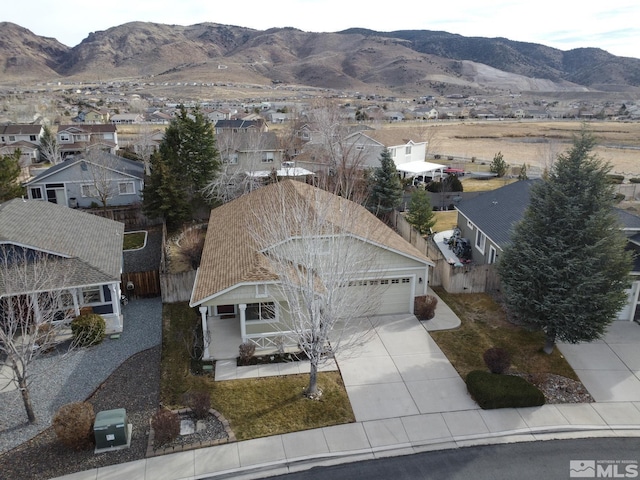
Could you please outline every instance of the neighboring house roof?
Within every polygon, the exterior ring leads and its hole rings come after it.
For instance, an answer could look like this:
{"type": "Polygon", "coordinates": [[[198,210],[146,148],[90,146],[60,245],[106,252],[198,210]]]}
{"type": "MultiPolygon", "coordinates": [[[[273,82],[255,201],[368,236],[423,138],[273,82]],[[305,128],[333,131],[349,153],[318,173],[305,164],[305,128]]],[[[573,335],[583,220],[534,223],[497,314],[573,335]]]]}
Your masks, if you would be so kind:
{"type": "Polygon", "coordinates": [[[39,183],[61,171],[68,169],[82,162],[85,162],[110,169],[118,173],[138,179],[144,179],[144,165],[140,162],[101,151],[93,151],[87,159],[85,155],[73,156],[67,157],[64,161],[51,167],[27,182],[25,185],[28,186],[39,183]]]}
{"type": "Polygon", "coordinates": [[[361,135],[369,138],[387,148],[396,146],[405,145],[411,142],[415,144],[426,143],[426,142],[420,140],[410,133],[401,129],[382,129],[380,130],[375,130],[363,132],[356,132],[351,136],[361,135]]]}
{"type": "Polygon", "coordinates": [[[93,124],[83,125],[74,124],[70,125],[59,125],[58,127],[57,134],[65,131],[78,132],[105,133],[113,132],[117,131],[116,125],[111,124],[93,124]]]}
{"type": "Polygon", "coordinates": [[[73,269],[73,276],[69,281],[70,285],[57,285],[57,287],[70,286],[95,285],[119,280],[122,263],[122,249],[124,230],[124,224],[94,215],[48,202],[33,200],[14,199],[0,205],[0,244],[11,244],[60,256],[59,261],[69,263],[73,269]]]}
{"type": "Polygon", "coordinates": [[[42,125],[21,124],[11,124],[7,125],[0,125],[0,135],[39,135],[42,129],[42,125]]]}
{"type": "Polygon", "coordinates": [[[456,208],[461,213],[498,246],[503,249],[510,241],[510,237],[513,227],[522,217],[529,203],[531,186],[538,180],[527,180],[516,182],[494,190],[486,192],[466,201],[462,201],[456,208]]]}
{"type": "MultiPolygon", "coordinates": [[[[280,196],[285,204],[295,204],[304,200],[312,209],[315,202],[325,205],[335,205],[335,215],[340,216],[342,212],[340,205],[350,201],[299,181],[285,180],[258,189],[237,199],[212,210],[201,261],[191,299],[191,305],[198,304],[216,294],[243,283],[276,281],[277,277],[270,267],[268,260],[259,250],[258,245],[250,230],[250,226],[255,220],[256,205],[260,205],[272,200],[276,196],[280,196]]],[[[363,207],[357,205],[356,216],[350,225],[348,233],[377,245],[432,265],[428,258],[363,207]]]]}
{"type": "MultiPolygon", "coordinates": [[[[543,180],[526,180],[515,182],[500,188],[486,192],[462,202],[456,207],[459,212],[471,222],[499,247],[503,249],[509,244],[512,231],[516,223],[521,220],[529,204],[531,186],[543,180]]],[[[640,230],[640,217],[614,207],[614,212],[620,221],[622,229],[630,231],[640,230]]]]}

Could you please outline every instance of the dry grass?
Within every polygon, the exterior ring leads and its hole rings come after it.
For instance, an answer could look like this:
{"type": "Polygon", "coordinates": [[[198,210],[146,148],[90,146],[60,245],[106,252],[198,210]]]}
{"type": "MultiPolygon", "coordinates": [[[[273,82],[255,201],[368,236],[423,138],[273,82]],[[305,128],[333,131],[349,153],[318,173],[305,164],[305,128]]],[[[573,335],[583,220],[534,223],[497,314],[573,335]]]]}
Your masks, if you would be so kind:
{"type": "Polygon", "coordinates": [[[211,375],[193,375],[190,371],[190,361],[185,345],[181,338],[199,323],[199,316],[185,303],[165,304],[163,312],[163,336],[161,386],[161,403],[172,407],[181,405],[183,394],[189,391],[207,390],[211,395],[211,405],[228,419],[238,440],[242,440],[339,424],[354,422],[355,418],[339,372],[323,372],[319,374],[318,383],[323,392],[321,400],[309,400],[302,395],[308,383],[308,375],[291,375],[215,382],[211,375]]]}
{"type": "Polygon", "coordinates": [[[441,289],[434,289],[443,301],[447,303],[460,318],[462,322],[461,326],[455,330],[430,333],[432,337],[443,351],[454,367],[463,378],[472,370],[486,370],[482,355],[489,347],[503,347],[512,355],[512,370],[523,373],[539,374],[550,373],[577,380],[575,372],[557,349],[550,356],[541,351],[544,344],[544,335],[540,332],[531,332],[510,323],[500,305],[487,294],[450,294],[441,289]]]}
{"type": "Polygon", "coordinates": [[[481,192],[493,190],[500,188],[516,181],[517,181],[517,178],[494,178],[480,179],[468,177],[462,179],[464,192],[481,192]]]}
{"type": "Polygon", "coordinates": [[[438,211],[434,212],[436,223],[433,228],[433,232],[441,232],[455,228],[457,221],[457,211],[453,210],[454,211],[438,211]]]}
{"type": "MultiPolygon", "coordinates": [[[[585,124],[578,121],[468,121],[461,122],[436,122],[418,127],[412,125],[422,137],[430,142],[429,155],[440,153],[445,159],[450,155],[469,159],[476,156],[476,164],[490,163],[496,153],[501,151],[506,162],[518,167],[524,163],[542,169],[560,154],[571,147],[573,138],[585,124]]],[[[586,125],[599,142],[595,151],[602,159],[611,163],[614,171],[631,175],[640,175],[640,162],[638,162],[638,149],[640,145],[640,122],[590,121],[586,125]]],[[[392,124],[393,128],[411,128],[408,123],[392,124]]],[[[468,169],[472,164],[466,163],[468,169]]]]}

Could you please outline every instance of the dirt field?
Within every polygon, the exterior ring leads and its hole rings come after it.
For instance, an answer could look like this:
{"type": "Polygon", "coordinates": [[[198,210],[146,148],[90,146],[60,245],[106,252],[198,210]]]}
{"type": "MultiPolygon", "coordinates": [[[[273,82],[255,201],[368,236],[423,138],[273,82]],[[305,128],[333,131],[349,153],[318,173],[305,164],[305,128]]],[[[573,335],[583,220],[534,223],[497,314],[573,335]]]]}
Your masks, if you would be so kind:
{"type": "MultiPolygon", "coordinates": [[[[440,162],[450,164],[463,163],[466,170],[481,170],[481,163],[489,163],[497,152],[502,152],[505,161],[514,166],[519,166],[525,163],[535,168],[543,168],[560,154],[570,148],[573,136],[580,131],[583,123],[575,121],[548,121],[544,122],[524,121],[490,121],[470,122],[431,123],[421,127],[416,127],[421,136],[429,142],[429,156],[436,154],[442,155],[440,162]],[[471,157],[476,157],[475,165],[470,163],[471,157]],[[448,161],[447,156],[454,156],[455,161],[448,161]]],[[[600,158],[612,164],[614,173],[620,173],[629,176],[640,176],[640,122],[603,122],[593,121],[586,124],[598,141],[596,152],[600,158]]]]}

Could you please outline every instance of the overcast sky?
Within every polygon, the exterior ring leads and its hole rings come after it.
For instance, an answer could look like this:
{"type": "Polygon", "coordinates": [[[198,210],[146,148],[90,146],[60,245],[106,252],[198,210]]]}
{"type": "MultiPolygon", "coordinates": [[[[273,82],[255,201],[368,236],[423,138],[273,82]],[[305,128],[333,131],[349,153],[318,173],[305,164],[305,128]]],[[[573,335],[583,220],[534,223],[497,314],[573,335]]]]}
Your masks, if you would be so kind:
{"type": "Polygon", "coordinates": [[[132,21],[145,21],[167,24],[189,25],[205,22],[234,25],[262,30],[274,27],[292,27],[311,32],[333,32],[353,27],[359,27],[382,31],[417,29],[422,30],[439,30],[466,36],[503,37],[513,40],[538,43],[563,50],[582,47],[598,47],[616,55],[640,58],[640,2],[636,0],[615,0],[571,2],[567,0],[486,0],[428,1],[398,0],[386,2],[366,2],[358,0],[250,0],[219,2],[203,0],[113,0],[106,2],[84,2],[67,4],[48,0],[30,0],[26,8],[4,8],[0,20],[13,22],[41,36],[52,37],[70,47],[77,46],[90,32],[103,30],[132,21]]]}

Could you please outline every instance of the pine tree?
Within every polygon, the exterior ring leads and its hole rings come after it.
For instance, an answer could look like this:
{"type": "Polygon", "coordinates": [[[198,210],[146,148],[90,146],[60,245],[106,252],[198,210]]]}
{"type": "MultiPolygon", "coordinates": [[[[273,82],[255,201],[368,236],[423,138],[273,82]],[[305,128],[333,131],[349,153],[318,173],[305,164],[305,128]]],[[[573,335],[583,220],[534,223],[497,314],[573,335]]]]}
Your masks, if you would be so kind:
{"type": "Polygon", "coordinates": [[[428,193],[425,190],[419,189],[412,193],[409,207],[409,211],[406,217],[407,221],[418,230],[421,235],[429,234],[431,229],[436,223],[435,215],[431,205],[428,193]]]}
{"type": "Polygon", "coordinates": [[[497,174],[498,177],[503,177],[507,173],[508,167],[507,163],[504,161],[502,152],[498,152],[494,157],[490,166],[490,172],[497,174]]]}
{"type": "Polygon", "coordinates": [[[625,251],[626,242],[613,208],[613,190],[606,177],[612,167],[591,153],[595,143],[593,136],[583,129],[569,151],[559,156],[547,178],[532,186],[529,206],[523,218],[516,226],[509,245],[501,256],[499,268],[507,308],[516,319],[525,325],[545,332],[546,338],[545,352],[551,353],[556,341],[575,343],[600,338],[626,302],[625,290],[628,286],[628,275],[632,267],[630,254],[625,251]]]}
{"type": "Polygon", "coordinates": [[[151,162],[151,176],[145,187],[143,202],[145,212],[152,216],[161,216],[175,228],[192,217],[194,201],[202,200],[202,189],[213,180],[219,169],[219,156],[212,124],[199,108],[195,108],[190,114],[182,105],[178,114],[171,122],[166,130],[157,155],[151,162]],[[161,170],[154,172],[154,165],[161,170]]]}
{"type": "Polygon", "coordinates": [[[0,155],[0,203],[11,199],[20,197],[24,192],[18,180],[21,170],[19,164],[19,160],[21,156],[21,152],[18,148],[12,155],[0,155]]]}
{"type": "Polygon", "coordinates": [[[372,181],[371,193],[368,204],[368,209],[382,219],[388,219],[389,215],[401,204],[403,189],[393,160],[388,149],[385,148],[381,154],[380,159],[381,165],[375,169],[372,181]]]}

